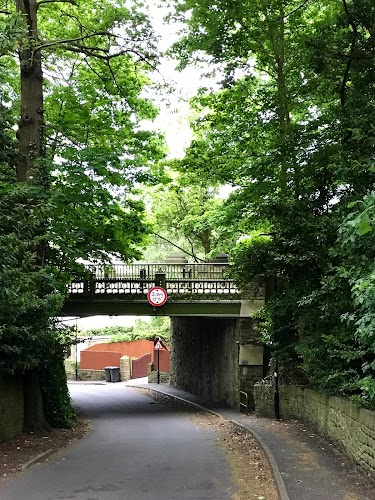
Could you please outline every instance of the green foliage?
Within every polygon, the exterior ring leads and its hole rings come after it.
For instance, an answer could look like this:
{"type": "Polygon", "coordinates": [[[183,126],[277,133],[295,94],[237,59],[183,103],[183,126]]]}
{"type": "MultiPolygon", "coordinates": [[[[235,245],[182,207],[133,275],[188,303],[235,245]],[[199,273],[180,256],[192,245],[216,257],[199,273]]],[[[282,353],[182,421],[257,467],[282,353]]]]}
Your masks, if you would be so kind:
{"type": "Polygon", "coordinates": [[[110,336],[110,342],[128,342],[136,339],[135,338],[133,331],[134,330],[132,326],[108,326],[110,327],[105,327],[97,329],[91,329],[86,332],[85,331],[85,335],[93,336],[110,336]]]}
{"type": "Polygon", "coordinates": [[[84,333],[85,336],[109,336],[122,335],[126,336],[127,335],[131,336],[131,335],[133,331],[133,327],[131,326],[107,326],[109,327],[97,328],[91,329],[85,332],[84,333]]]}
{"type": "Polygon", "coordinates": [[[361,390],[363,395],[360,401],[360,403],[365,404],[368,408],[373,409],[375,406],[375,383],[374,376],[366,376],[361,380],[360,385],[361,390]]]}
{"type": "Polygon", "coordinates": [[[164,186],[160,185],[151,191],[151,222],[155,232],[172,241],[183,239],[183,246],[186,250],[187,254],[196,259],[207,257],[215,246],[216,235],[214,225],[214,218],[221,203],[216,190],[183,184],[183,180],[180,176],[177,182],[172,182],[164,186]]]}
{"type": "Polygon", "coordinates": [[[148,230],[144,213],[135,185],[142,182],[153,183],[159,181],[160,170],[157,164],[164,154],[164,144],[160,134],[149,131],[145,122],[155,119],[157,110],[150,100],[142,96],[150,82],[147,72],[154,69],[157,58],[151,27],[137,0],[126,8],[121,1],[91,1],[30,3],[21,17],[17,11],[25,6],[19,2],[0,1],[0,67],[0,141],[0,249],[4,256],[0,265],[0,370],[9,373],[41,372],[46,415],[51,425],[70,425],[73,418],[62,362],[64,344],[55,331],[50,318],[56,316],[61,308],[66,291],[65,285],[82,268],[77,263],[77,259],[108,260],[111,253],[128,261],[139,256],[148,230]],[[44,101],[39,97],[37,115],[45,120],[42,127],[34,120],[29,121],[33,139],[25,140],[25,116],[18,117],[19,102],[32,104],[35,96],[44,93],[44,101]],[[34,95],[27,94],[26,89],[40,55],[43,62],[44,82],[40,78],[40,67],[33,82],[42,86],[34,95]],[[16,162],[19,172],[26,169],[26,179],[32,186],[16,182],[16,162]],[[19,120],[18,135],[22,156],[15,149],[15,124],[19,120]],[[26,29],[35,14],[38,21],[38,31],[26,29]],[[22,57],[22,73],[16,66],[16,50],[22,57]],[[26,141],[28,154],[21,147],[26,141]],[[41,149],[37,144],[41,138],[41,149]]]}
{"type": "Polygon", "coordinates": [[[53,271],[50,267],[41,268],[37,262],[37,251],[43,243],[44,237],[40,233],[40,225],[46,215],[45,193],[38,188],[1,180],[8,177],[9,167],[0,168],[3,174],[0,178],[0,249],[3,255],[0,264],[0,371],[8,373],[20,373],[37,367],[43,363],[43,346],[48,339],[50,318],[56,315],[62,305],[64,296],[62,292],[64,284],[57,281],[53,271]]]}
{"type": "Polygon", "coordinates": [[[27,26],[25,20],[19,13],[13,12],[12,13],[8,12],[8,14],[0,14],[0,57],[12,52],[18,48],[24,41],[27,30],[27,26]]]}
{"type": "Polygon", "coordinates": [[[175,167],[193,182],[207,187],[227,184],[234,188],[215,221],[227,228],[214,227],[231,245],[232,275],[241,286],[258,273],[274,278],[275,291],[264,312],[264,337],[281,363],[281,370],[288,381],[303,381],[326,392],[361,397],[367,405],[371,404],[375,332],[373,247],[374,205],[373,199],[375,140],[374,67],[373,63],[375,8],[368,0],[352,2],[300,2],[296,0],[262,0],[241,2],[185,0],[175,2],[175,16],[185,24],[184,34],[174,48],[183,66],[194,60],[205,58],[222,71],[223,79],[217,92],[203,89],[192,102],[195,114],[193,122],[194,139],[185,156],[175,167]]]}
{"type": "Polygon", "coordinates": [[[170,317],[162,317],[154,316],[148,321],[137,319],[135,323],[134,330],[134,335],[138,338],[146,338],[150,340],[154,340],[158,337],[162,338],[162,340],[168,344],[170,341],[170,317]]]}
{"type": "Polygon", "coordinates": [[[374,361],[375,349],[375,273],[373,235],[375,220],[375,193],[371,191],[356,203],[349,204],[351,211],[341,226],[338,240],[340,251],[343,256],[342,264],[339,271],[349,282],[353,303],[353,309],[343,314],[342,318],[355,333],[356,340],[365,354],[362,358],[362,369],[363,375],[359,383],[364,395],[364,400],[367,405],[374,404],[373,386],[375,382],[375,365],[374,361]]]}
{"type": "Polygon", "coordinates": [[[40,234],[40,224],[46,213],[45,196],[40,189],[12,183],[0,182],[0,218],[1,224],[0,249],[4,256],[0,265],[0,371],[9,374],[21,374],[31,370],[39,371],[40,375],[45,418],[52,427],[68,427],[74,422],[74,416],[67,387],[63,361],[64,357],[64,350],[70,339],[57,330],[51,320],[61,308],[64,297],[62,291],[63,283],[57,281],[53,269],[48,267],[40,267],[36,261],[36,252],[43,238],[40,234]]]}
{"type": "Polygon", "coordinates": [[[231,262],[230,275],[242,287],[249,283],[249,281],[259,276],[269,273],[272,262],[272,238],[269,236],[255,233],[251,236],[245,237],[239,241],[237,245],[232,250],[230,256],[231,262]]]}
{"type": "Polygon", "coordinates": [[[40,375],[44,413],[47,421],[51,427],[60,428],[68,428],[72,426],[76,420],[76,416],[72,407],[68,388],[66,382],[66,374],[64,360],[67,348],[75,341],[70,331],[65,332],[60,329],[52,328],[49,331],[48,339],[45,345],[45,349],[44,362],[42,366],[40,375]]]}
{"type": "Polygon", "coordinates": [[[85,336],[110,336],[110,342],[126,342],[145,339],[153,340],[157,337],[161,337],[167,344],[170,340],[170,317],[151,317],[150,321],[138,319],[135,322],[134,327],[130,326],[112,326],[96,329],[92,329],[85,332],[85,336]]]}

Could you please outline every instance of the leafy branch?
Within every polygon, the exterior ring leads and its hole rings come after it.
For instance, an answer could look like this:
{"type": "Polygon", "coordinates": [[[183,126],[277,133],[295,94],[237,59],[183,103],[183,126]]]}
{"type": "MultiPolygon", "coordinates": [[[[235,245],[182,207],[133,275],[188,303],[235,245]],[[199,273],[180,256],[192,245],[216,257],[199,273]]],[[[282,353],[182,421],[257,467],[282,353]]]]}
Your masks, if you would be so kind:
{"type": "Polygon", "coordinates": [[[201,259],[194,254],[187,251],[181,247],[174,243],[168,239],[153,231],[151,231],[151,233],[170,244],[181,251],[185,254],[190,256],[191,257],[192,257],[197,261],[205,262],[204,259],[201,259]]]}
{"type": "Polygon", "coordinates": [[[44,4],[55,3],[68,3],[72,5],[77,6],[78,5],[76,1],[74,0],[39,0],[41,1],[37,2],[37,8],[38,10],[40,6],[44,4]]]}

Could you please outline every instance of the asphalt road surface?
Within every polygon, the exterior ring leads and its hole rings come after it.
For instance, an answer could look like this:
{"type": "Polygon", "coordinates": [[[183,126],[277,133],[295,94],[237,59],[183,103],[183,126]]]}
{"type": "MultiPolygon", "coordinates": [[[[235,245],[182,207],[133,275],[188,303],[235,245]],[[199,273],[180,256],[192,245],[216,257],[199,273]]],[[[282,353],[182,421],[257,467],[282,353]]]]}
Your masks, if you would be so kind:
{"type": "Polygon", "coordinates": [[[158,500],[207,499],[222,500],[231,499],[235,488],[231,479],[230,468],[224,453],[215,443],[217,437],[215,431],[195,424],[190,417],[192,412],[185,412],[155,401],[151,398],[119,382],[118,384],[75,384],[70,386],[72,398],[76,407],[91,421],[93,428],[82,440],[55,454],[47,462],[34,466],[22,473],[9,478],[0,487],[0,500],[46,500],[69,499],[92,500],[158,500]]]}

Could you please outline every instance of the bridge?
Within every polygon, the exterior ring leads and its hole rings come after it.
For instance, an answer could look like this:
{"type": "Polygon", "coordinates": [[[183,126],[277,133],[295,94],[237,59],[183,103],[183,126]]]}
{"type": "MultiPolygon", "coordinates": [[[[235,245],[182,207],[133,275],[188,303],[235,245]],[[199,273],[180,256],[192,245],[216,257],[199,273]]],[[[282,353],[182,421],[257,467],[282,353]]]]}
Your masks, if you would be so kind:
{"type": "Polygon", "coordinates": [[[69,287],[69,296],[61,313],[70,316],[119,315],[171,316],[171,384],[215,401],[225,401],[231,406],[238,406],[241,394],[246,396],[248,410],[253,406],[253,385],[264,376],[263,363],[263,346],[259,344],[258,319],[252,315],[265,304],[265,288],[261,278],[247,285],[244,290],[240,290],[229,276],[229,267],[227,262],[194,264],[180,263],[113,264],[104,268],[99,266],[89,268],[85,277],[72,282],[69,287]],[[168,299],[163,306],[152,306],[147,299],[148,291],[155,286],[162,286],[167,291],[168,299]]]}
{"type": "Polygon", "coordinates": [[[233,280],[228,277],[228,263],[178,264],[154,263],[142,263],[133,265],[119,264],[112,264],[103,268],[102,266],[90,266],[87,277],[72,282],[69,287],[69,296],[61,313],[67,315],[83,316],[102,315],[186,316],[239,317],[259,309],[264,302],[264,287],[255,283],[249,286],[245,292],[238,289],[233,280]],[[167,292],[169,300],[161,307],[150,306],[147,297],[148,291],[155,286],[162,286],[167,292]]]}

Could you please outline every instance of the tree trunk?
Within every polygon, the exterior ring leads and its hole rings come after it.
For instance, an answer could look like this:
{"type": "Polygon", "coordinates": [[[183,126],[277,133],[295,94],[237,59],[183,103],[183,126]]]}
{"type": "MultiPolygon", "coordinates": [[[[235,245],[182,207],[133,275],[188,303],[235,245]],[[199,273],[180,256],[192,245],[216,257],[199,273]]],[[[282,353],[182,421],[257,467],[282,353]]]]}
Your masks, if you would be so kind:
{"type": "Polygon", "coordinates": [[[43,118],[43,77],[40,50],[36,50],[38,43],[37,20],[37,4],[36,0],[16,0],[16,10],[25,16],[28,27],[28,48],[19,50],[21,91],[21,109],[19,125],[17,136],[19,143],[19,155],[17,167],[17,179],[21,182],[26,182],[30,184],[38,184],[40,180],[36,167],[36,160],[42,156],[44,119],[43,118]]]}
{"type": "MultiPolygon", "coordinates": [[[[43,129],[44,125],[43,110],[43,76],[40,50],[37,49],[38,43],[37,18],[37,0],[16,0],[16,9],[25,17],[28,28],[28,33],[25,48],[19,50],[21,94],[21,104],[19,125],[17,136],[19,143],[19,152],[17,164],[17,180],[31,185],[44,185],[44,178],[40,171],[41,165],[38,161],[43,155],[43,129]]],[[[39,376],[36,371],[29,371],[24,376],[24,427],[28,430],[38,431],[48,428],[44,415],[39,376]]],[[[43,243],[36,248],[36,258],[38,265],[42,266],[44,250],[43,243]]],[[[44,227],[41,223],[40,232],[44,232],[44,227]]],[[[34,293],[40,293],[39,289],[34,293]]]]}
{"type": "Polygon", "coordinates": [[[30,371],[24,374],[24,429],[27,431],[34,431],[36,432],[48,429],[49,425],[45,419],[44,414],[39,375],[36,371],[30,371]]]}
{"type": "Polygon", "coordinates": [[[289,108],[289,99],[286,79],[285,58],[285,16],[283,0],[278,3],[278,18],[275,22],[273,18],[268,20],[268,27],[271,46],[275,63],[275,73],[277,89],[277,107],[276,111],[278,116],[279,124],[279,152],[280,164],[279,185],[281,192],[285,194],[288,182],[288,171],[291,167],[289,149],[290,147],[289,142],[292,130],[289,108]]]}

